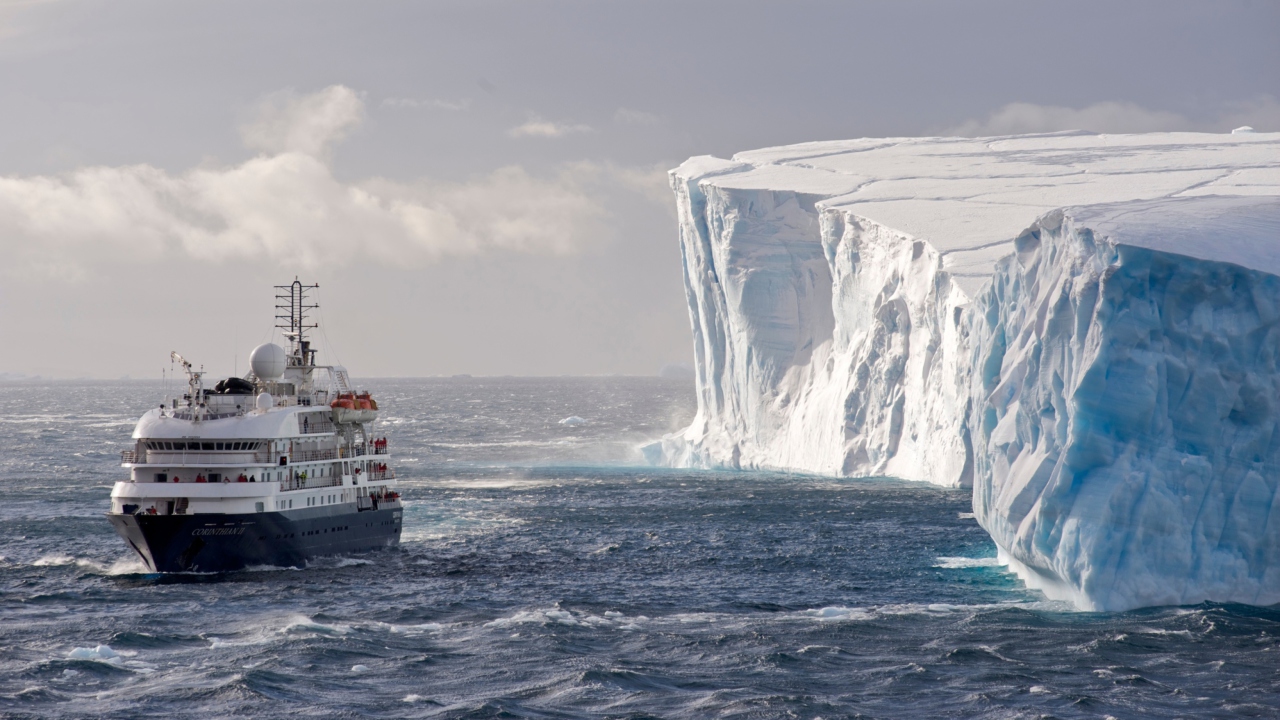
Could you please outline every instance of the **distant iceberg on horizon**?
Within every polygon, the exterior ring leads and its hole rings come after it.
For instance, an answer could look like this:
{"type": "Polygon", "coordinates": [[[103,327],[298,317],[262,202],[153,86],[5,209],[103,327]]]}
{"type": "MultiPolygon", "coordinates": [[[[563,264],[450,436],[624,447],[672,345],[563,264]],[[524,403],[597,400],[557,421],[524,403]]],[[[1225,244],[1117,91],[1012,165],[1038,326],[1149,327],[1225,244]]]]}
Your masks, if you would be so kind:
{"type": "Polygon", "coordinates": [[[1280,513],[1271,514],[1280,480],[1280,133],[1106,135],[1061,133],[1016,137],[869,139],[805,144],[740,153],[730,160],[694,157],[670,173],[677,204],[686,291],[694,333],[698,412],[691,426],[645,449],[652,462],[678,466],[784,469],[843,476],[886,476],[973,488],[975,517],[996,541],[1001,554],[1029,583],[1090,610],[1210,601],[1280,603],[1280,513]]]}

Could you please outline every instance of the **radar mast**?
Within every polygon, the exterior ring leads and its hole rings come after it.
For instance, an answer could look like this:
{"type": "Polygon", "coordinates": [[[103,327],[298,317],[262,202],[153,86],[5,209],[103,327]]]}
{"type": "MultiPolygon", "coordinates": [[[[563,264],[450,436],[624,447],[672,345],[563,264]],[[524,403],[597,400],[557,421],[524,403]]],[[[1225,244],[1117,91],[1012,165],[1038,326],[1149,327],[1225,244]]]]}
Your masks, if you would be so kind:
{"type": "Polygon", "coordinates": [[[308,324],[309,311],[320,308],[318,303],[308,303],[308,292],[319,288],[318,284],[304,285],[296,278],[291,285],[274,286],[276,291],[276,328],[280,329],[285,337],[289,339],[291,344],[287,362],[290,367],[311,367],[315,365],[316,350],[311,347],[311,343],[306,337],[307,330],[319,327],[318,323],[308,324]]]}

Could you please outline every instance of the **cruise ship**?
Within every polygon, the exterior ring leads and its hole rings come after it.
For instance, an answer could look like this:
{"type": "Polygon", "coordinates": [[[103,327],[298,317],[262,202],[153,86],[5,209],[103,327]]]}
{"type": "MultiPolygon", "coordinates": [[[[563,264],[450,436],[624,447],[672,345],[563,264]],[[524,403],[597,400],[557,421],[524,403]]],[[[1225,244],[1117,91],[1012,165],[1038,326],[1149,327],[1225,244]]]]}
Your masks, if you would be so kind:
{"type": "Polygon", "coordinates": [[[204,374],[176,352],[170,355],[182,368],[188,382],[181,398],[170,398],[141,417],[133,431],[134,446],[122,453],[122,464],[129,476],[113,486],[109,522],[152,572],[226,572],[256,566],[303,567],[310,558],[397,547],[404,516],[386,441],[370,434],[378,403],[368,394],[355,391],[345,367],[319,364],[307,332],[318,327],[308,316],[317,308],[308,295],[319,286],[295,282],[276,288],[276,322],[289,348],[269,342],[253,350],[249,375],[220,380],[211,388],[205,387],[204,374]]]}

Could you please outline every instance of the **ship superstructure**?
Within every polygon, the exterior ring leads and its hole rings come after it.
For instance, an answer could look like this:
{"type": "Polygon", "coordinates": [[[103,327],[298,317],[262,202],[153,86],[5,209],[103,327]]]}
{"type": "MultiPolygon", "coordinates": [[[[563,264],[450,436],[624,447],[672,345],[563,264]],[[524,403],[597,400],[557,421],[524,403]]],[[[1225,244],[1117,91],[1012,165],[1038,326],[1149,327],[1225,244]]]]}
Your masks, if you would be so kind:
{"type": "Polygon", "coordinates": [[[133,431],[134,447],[123,452],[122,463],[130,475],[114,485],[108,519],[152,571],[218,572],[259,565],[303,566],[308,558],[397,546],[402,526],[402,511],[387,443],[369,432],[379,410],[369,394],[355,391],[345,367],[316,364],[316,352],[307,336],[310,310],[308,293],[319,286],[296,282],[277,288],[277,325],[290,347],[267,343],[252,351],[250,373],[205,387],[204,374],[176,352],[171,355],[182,366],[188,380],[186,393],[144,414],[133,431]]]}

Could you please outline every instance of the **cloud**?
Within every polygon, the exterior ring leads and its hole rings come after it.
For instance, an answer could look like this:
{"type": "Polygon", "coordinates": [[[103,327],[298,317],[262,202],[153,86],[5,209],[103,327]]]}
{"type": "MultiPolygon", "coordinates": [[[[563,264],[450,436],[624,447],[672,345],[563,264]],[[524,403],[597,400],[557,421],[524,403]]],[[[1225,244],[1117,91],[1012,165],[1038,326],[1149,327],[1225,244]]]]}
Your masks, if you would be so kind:
{"type": "Polygon", "coordinates": [[[505,167],[464,183],[400,182],[378,177],[350,184],[336,179],[327,160],[328,149],[361,121],[363,105],[351,89],[336,85],[311,95],[275,94],[263,102],[259,119],[245,126],[245,141],[262,153],[239,164],[223,167],[200,166],[178,174],[147,165],[85,167],[59,176],[0,177],[0,250],[6,258],[3,272],[70,278],[112,263],[145,263],[174,258],[216,263],[267,262],[313,269],[357,262],[377,262],[404,266],[488,252],[547,254],[574,253],[612,234],[600,197],[605,185],[655,198],[663,184],[661,173],[586,163],[567,165],[548,175],[534,176],[518,166],[505,167]]]}
{"type": "Polygon", "coordinates": [[[309,95],[299,95],[290,89],[267,95],[259,102],[255,119],[241,127],[242,139],[249,148],[268,153],[297,152],[313,156],[325,155],[332,146],[364,120],[364,103],[354,91],[344,86],[335,85],[309,95]]]}
{"type": "Polygon", "coordinates": [[[381,104],[386,107],[417,108],[433,107],[453,111],[464,111],[470,108],[472,101],[469,97],[458,101],[452,101],[439,99],[429,100],[421,100],[410,98],[389,97],[383,100],[381,104]]]}
{"type": "Polygon", "coordinates": [[[653,125],[661,123],[662,119],[658,116],[651,113],[625,108],[618,108],[614,116],[614,122],[622,124],[645,125],[653,125]]]}
{"type": "Polygon", "coordinates": [[[1066,130],[1084,130],[1106,133],[1120,133],[1181,130],[1190,129],[1191,123],[1184,117],[1175,113],[1149,110],[1133,103],[1117,102],[1102,102],[1078,109],[1068,107],[1016,102],[1003,106],[983,120],[971,120],[946,132],[950,135],[972,137],[1050,132],[1066,130]]]}
{"type": "Polygon", "coordinates": [[[521,125],[508,130],[508,135],[512,137],[533,137],[558,138],[572,134],[593,132],[593,128],[583,124],[563,124],[545,120],[535,115],[531,115],[527,121],[521,125]]]}
{"type": "Polygon", "coordinates": [[[1242,125],[1250,125],[1259,131],[1280,131],[1280,103],[1273,96],[1261,95],[1249,100],[1226,104],[1217,118],[1195,122],[1177,113],[1148,109],[1133,103],[1119,102],[1102,102],[1078,109],[1068,107],[1017,102],[1003,106],[982,120],[971,120],[948,130],[943,134],[972,137],[1050,132],[1068,130],[1085,130],[1102,133],[1131,133],[1165,131],[1189,131],[1226,132],[1242,125]]]}

